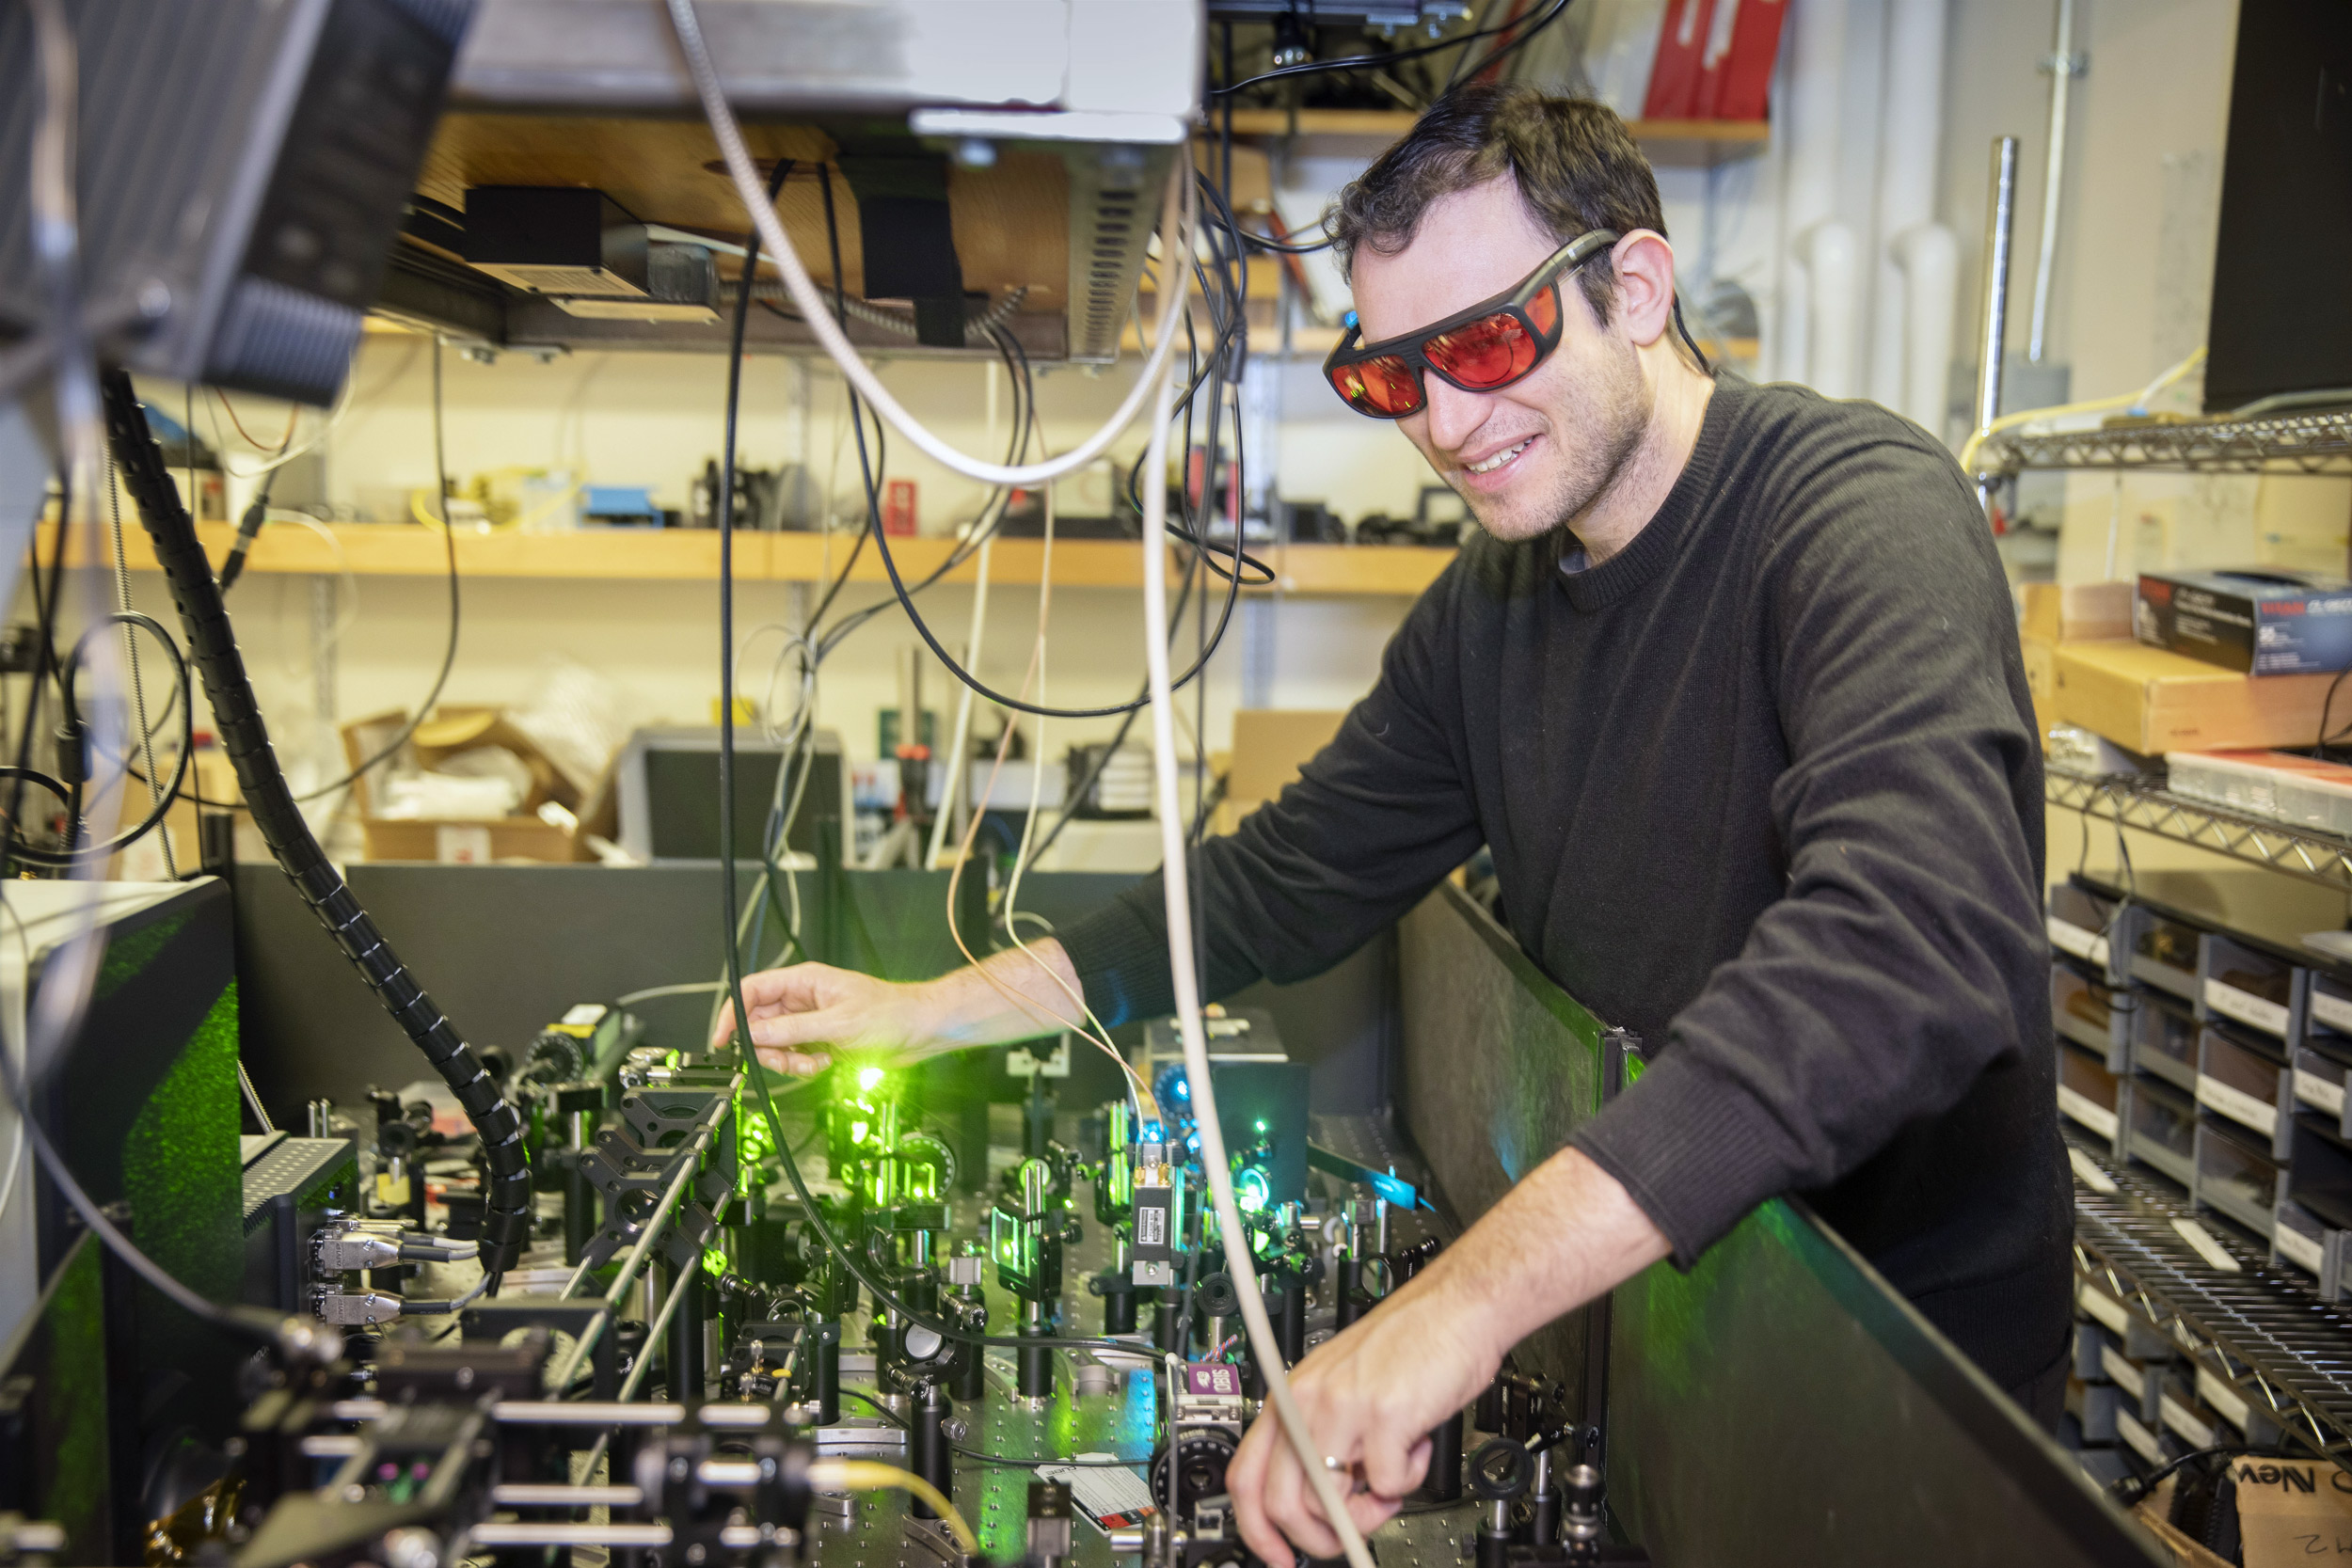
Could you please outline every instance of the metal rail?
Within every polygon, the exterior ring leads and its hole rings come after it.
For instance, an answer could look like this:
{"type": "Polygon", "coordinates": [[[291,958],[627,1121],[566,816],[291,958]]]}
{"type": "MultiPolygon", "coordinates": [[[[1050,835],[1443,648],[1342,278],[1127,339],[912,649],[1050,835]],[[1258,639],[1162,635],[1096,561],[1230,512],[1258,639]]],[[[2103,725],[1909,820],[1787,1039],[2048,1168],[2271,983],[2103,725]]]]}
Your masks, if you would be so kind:
{"type": "Polygon", "coordinates": [[[2028,469],[2147,469],[2187,472],[2251,473],[2268,471],[2322,474],[2352,473],[2352,409],[2263,418],[2136,423],[2058,433],[2004,432],[1986,440],[1975,466],[1981,477],[2003,480],[2028,469]]]}
{"type": "Polygon", "coordinates": [[[2045,765],[2045,798],[2049,803],[2294,876],[2352,895],[2352,841],[2194,800],[2131,776],[2085,774],[2055,765],[2045,765]]]}
{"type": "Polygon", "coordinates": [[[2242,1264],[2239,1273],[2223,1272],[2203,1261],[2172,1227],[2173,1220],[2199,1218],[2192,1207],[2168,1195],[2138,1172],[2089,1154],[2116,1182],[2118,1192],[2101,1195],[2078,1184],[2074,1193],[2076,1277],[2146,1317],[2177,1352],[2227,1385],[2253,1409],[2262,1409],[2296,1439],[2352,1468],[2352,1310],[2319,1301],[2307,1283],[2269,1260],[2266,1254],[2224,1233],[2220,1244],[2242,1264]]]}

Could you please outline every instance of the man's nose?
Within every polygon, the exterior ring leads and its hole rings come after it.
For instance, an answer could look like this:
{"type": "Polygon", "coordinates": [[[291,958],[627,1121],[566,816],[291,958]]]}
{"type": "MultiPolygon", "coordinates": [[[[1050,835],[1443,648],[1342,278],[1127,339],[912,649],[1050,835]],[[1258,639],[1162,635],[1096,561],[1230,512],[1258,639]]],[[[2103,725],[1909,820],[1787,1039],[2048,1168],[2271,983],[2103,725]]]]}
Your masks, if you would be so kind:
{"type": "Polygon", "coordinates": [[[1428,437],[1433,447],[1443,452],[1460,451],[1490,416],[1492,399],[1484,394],[1468,392],[1454,387],[1434,373],[1424,373],[1428,437]]]}

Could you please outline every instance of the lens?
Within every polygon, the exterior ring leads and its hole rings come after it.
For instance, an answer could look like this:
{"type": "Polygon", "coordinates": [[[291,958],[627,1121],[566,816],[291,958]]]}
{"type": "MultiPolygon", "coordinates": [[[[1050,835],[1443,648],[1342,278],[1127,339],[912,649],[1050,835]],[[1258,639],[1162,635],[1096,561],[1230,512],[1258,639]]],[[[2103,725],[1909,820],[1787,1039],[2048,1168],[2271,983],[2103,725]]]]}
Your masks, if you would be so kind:
{"type": "Polygon", "coordinates": [[[1538,358],[1538,345],[1514,315],[1498,312],[1425,341],[1422,352],[1433,366],[1456,383],[1470,389],[1491,389],[1506,385],[1532,371],[1538,358]]]}
{"type": "Polygon", "coordinates": [[[1410,366],[1399,356],[1386,355],[1337,368],[1331,373],[1332,386],[1350,405],[1361,412],[1391,418],[1410,414],[1422,406],[1422,390],[1410,366]]]}

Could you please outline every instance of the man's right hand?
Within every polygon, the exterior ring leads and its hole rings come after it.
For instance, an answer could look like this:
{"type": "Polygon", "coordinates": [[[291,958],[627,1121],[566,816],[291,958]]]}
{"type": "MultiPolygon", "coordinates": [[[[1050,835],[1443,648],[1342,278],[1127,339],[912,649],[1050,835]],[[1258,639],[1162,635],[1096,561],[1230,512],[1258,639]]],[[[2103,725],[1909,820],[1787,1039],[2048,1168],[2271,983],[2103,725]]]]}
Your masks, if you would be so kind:
{"type": "MultiPolygon", "coordinates": [[[[938,1022],[925,1001],[926,985],[894,983],[820,963],[809,962],[747,975],[742,980],[743,1000],[750,1019],[750,1037],[759,1061],[771,1070],[805,1077],[826,1069],[835,1053],[890,1067],[929,1054],[938,1022]]],[[[723,1005],[712,1037],[713,1048],[723,1046],[735,1035],[732,999],[723,1005]]]]}
{"type": "MultiPolygon", "coordinates": [[[[899,1066],[942,1053],[1035,1037],[1082,1021],[1077,973],[1058,942],[1049,938],[993,956],[984,962],[921,984],[896,983],[815,962],[747,975],[741,982],[752,1043],[759,1060],[770,1069],[799,1076],[812,1075],[844,1055],[882,1066],[899,1066]]],[[[732,1003],[723,1007],[711,1039],[714,1049],[725,1045],[735,1033],[732,1003]]]]}

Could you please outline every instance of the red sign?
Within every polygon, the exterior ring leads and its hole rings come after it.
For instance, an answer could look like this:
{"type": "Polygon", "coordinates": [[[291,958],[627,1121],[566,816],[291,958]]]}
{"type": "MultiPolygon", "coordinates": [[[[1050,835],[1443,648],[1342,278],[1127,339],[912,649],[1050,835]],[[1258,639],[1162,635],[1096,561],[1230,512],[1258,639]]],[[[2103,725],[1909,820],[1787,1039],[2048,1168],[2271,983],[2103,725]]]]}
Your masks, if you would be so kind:
{"type": "Polygon", "coordinates": [[[916,482],[910,479],[891,479],[886,482],[882,509],[883,530],[888,536],[911,536],[916,533],[916,482]]]}

